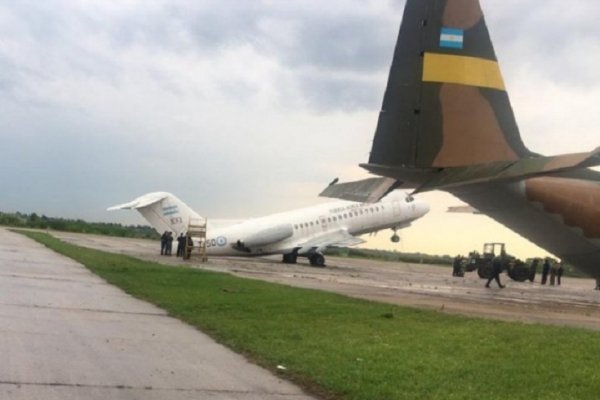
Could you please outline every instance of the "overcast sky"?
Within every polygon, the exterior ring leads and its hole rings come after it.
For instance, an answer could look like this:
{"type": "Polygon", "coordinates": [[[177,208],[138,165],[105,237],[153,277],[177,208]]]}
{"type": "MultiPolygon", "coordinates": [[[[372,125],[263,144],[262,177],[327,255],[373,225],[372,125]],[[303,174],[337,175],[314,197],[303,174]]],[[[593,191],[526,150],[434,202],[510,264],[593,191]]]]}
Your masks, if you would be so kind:
{"type": "MultiPolygon", "coordinates": [[[[0,209],[98,221],[143,223],[137,213],[104,211],[108,206],[127,201],[149,191],[165,190],[175,193],[201,214],[215,218],[239,218],[262,215],[323,202],[316,194],[334,177],[350,180],[367,176],[356,165],[367,160],[405,2],[400,0],[312,0],[78,1],[72,0],[18,1],[0,0],[0,135],[2,140],[0,209]]],[[[600,145],[598,130],[600,123],[600,2],[593,0],[481,0],[524,141],[530,149],[546,154],[587,151],[600,145]]],[[[505,238],[521,250],[529,244],[483,217],[446,215],[445,207],[460,203],[446,195],[429,194],[433,212],[403,234],[402,250],[454,252],[482,245],[482,232],[491,239],[505,238]],[[470,224],[479,228],[480,234],[446,238],[470,224]]],[[[373,245],[384,246],[381,237],[373,245]]]]}

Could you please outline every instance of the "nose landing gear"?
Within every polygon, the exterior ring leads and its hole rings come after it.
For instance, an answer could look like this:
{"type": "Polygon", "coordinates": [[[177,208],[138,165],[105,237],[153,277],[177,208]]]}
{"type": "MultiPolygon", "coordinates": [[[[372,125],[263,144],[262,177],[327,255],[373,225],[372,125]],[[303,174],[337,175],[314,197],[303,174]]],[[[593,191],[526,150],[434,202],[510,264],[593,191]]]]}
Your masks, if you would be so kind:
{"type": "Polygon", "coordinates": [[[400,238],[398,234],[397,233],[397,229],[393,229],[394,234],[390,237],[391,242],[396,243],[400,242],[400,238]]]}

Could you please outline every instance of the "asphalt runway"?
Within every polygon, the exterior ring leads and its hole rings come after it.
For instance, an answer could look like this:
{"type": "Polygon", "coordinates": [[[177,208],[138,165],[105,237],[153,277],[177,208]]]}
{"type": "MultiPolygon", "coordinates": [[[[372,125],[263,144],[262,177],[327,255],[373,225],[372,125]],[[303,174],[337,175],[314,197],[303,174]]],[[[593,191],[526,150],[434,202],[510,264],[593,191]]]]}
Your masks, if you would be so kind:
{"type": "Polygon", "coordinates": [[[595,283],[593,279],[564,278],[561,286],[541,286],[539,274],[534,282],[514,282],[502,273],[502,280],[508,287],[502,290],[494,286],[490,289],[484,288],[484,281],[480,280],[475,273],[469,273],[463,278],[452,277],[450,268],[418,264],[382,262],[366,260],[327,257],[328,268],[312,268],[304,258],[296,265],[285,265],[279,262],[280,257],[254,258],[211,258],[208,263],[186,262],[174,257],[159,256],[159,241],[153,241],[56,232],[51,233],[57,237],[70,243],[111,252],[126,254],[171,265],[186,265],[195,268],[227,272],[240,276],[280,283],[295,286],[329,291],[356,297],[402,305],[432,309],[447,313],[514,321],[579,327],[600,330],[600,292],[593,290],[595,283]]]}
{"type": "MultiPolygon", "coordinates": [[[[0,399],[20,400],[25,399],[92,399],[142,400],[174,399],[305,400],[312,399],[297,387],[262,369],[217,343],[199,331],[169,316],[162,310],[130,296],[108,284],[79,264],[55,253],[23,236],[0,228],[0,399]]],[[[106,241],[120,247],[119,242],[106,241]]],[[[129,242],[135,248],[137,242],[129,242]]]]}

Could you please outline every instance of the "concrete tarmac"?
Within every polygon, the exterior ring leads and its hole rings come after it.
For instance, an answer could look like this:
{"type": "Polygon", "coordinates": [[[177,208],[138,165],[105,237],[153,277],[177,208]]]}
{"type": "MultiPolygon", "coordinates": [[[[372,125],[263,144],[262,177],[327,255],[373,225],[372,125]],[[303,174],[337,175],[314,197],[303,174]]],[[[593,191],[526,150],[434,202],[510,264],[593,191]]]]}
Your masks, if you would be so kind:
{"type": "Polygon", "coordinates": [[[480,280],[475,272],[469,273],[463,278],[452,277],[450,268],[429,265],[327,257],[327,268],[315,268],[308,266],[307,259],[299,259],[298,265],[285,265],[280,262],[281,256],[258,258],[210,258],[208,263],[185,262],[175,257],[159,256],[159,241],[119,238],[58,232],[51,232],[54,236],[77,245],[130,255],[140,258],[172,265],[185,265],[209,270],[226,272],[241,276],[306,288],[325,290],[355,297],[401,305],[433,309],[441,312],[530,323],[536,323],[571,326],[600,330],[600,292],[593,290],[595,283],[593,279],[564,278],[561,286],[541,286],[539,274],[535,282],[513,282],[504,273],[500,276],[508,288],[499,290],[494,282],[491,289],[484,288],[485,281],[480,280]]]}
{"type": "Polygon", "coordinates": [[[132,297],[105,282],[74,261],[59,255],[23,236],[0,228],[0,399],[61,399],[124,399],[176,399],[304,400],[311,399],[297,387],[262,369],[217,343],[199,331],[169,316],[162,310],[132,297]]]}

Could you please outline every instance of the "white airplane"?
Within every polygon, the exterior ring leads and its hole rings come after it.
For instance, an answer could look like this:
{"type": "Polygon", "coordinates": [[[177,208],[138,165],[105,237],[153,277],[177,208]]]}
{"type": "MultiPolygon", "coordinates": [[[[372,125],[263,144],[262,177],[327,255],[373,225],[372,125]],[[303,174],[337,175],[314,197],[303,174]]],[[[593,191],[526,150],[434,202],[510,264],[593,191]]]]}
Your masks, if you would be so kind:
{"type": "Polygon", "coordinates": [[[380,202],[368,204],[345,201],[339,201],[272,215],[244,220],[206,220],[172,194],[164,192],[156,192],[143,195],[130,202],[108,208],[108,210],[135,209],[148,221],[157,232],[170,231],[176,236],[187,231],[190,221],[206,221],[206,255],[223,256],[255,256],[283,254],[283,263],[296,263],[298,256],[307,257],[313,266],[325,266],[325,259],[321,251],[329,247],[354,246],[366,241],[355,236],[390,228],[395,232],[391,238],[394,243],[400,241],[396,231],[409,226],[411,222],[425,215],[429,210],[428,204],[402,195],[393,193],[380,202]]]}

